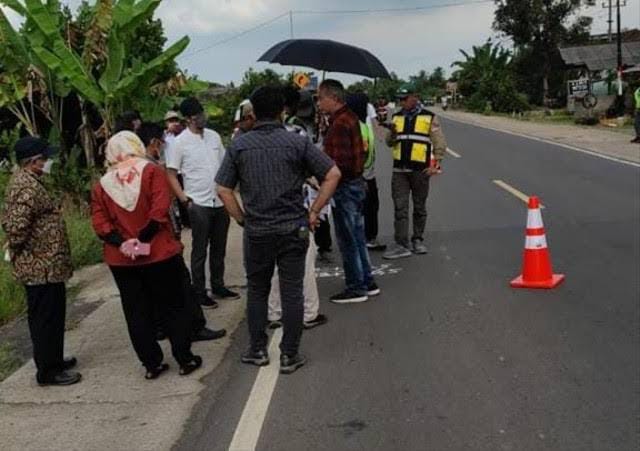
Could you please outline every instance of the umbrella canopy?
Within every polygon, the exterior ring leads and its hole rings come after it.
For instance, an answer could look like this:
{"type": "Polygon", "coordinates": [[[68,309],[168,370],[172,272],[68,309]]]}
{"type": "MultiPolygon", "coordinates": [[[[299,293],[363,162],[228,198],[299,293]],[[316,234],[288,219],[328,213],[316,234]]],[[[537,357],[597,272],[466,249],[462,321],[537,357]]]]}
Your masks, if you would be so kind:
{"type": "Polygon", "coordinates": [[[285,65],[303,66],[330,72],[338,72],[362,75],[371,78],[390,78],[389,73],[379,59],[368,51],[354,46],[330,40],[308,39],[293,39],[278,43],[261,56],[258,61],[277,63],[285,65]]]}

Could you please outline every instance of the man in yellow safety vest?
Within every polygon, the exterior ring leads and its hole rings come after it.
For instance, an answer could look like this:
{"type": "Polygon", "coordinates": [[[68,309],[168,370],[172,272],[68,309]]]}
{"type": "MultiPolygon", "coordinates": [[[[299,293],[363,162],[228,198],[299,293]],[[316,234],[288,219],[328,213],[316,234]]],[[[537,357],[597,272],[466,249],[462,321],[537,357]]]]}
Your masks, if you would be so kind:
{"type": "Polygon", "coordinates": [[[391,132],[386,143],[392,148],[393,158],[392,193],[395,211],[395,220],[394,224],[396,245],[390,248],[383,257],[387,259],[397,259],[428,252],[424,242],[424,233],[427,217],[426,202],[429,192],[430,177],[441,173],[440,165],[447,147],[445,138],[439,122],[434,113],[424,108],[421,104],[414,88],[410,85],[405,85],[398,90],[396,96],[402,109],[393,115],[390,126],[391,132]],[[409,198],[413,199],[413,236],[409,239],[409,198]]]}

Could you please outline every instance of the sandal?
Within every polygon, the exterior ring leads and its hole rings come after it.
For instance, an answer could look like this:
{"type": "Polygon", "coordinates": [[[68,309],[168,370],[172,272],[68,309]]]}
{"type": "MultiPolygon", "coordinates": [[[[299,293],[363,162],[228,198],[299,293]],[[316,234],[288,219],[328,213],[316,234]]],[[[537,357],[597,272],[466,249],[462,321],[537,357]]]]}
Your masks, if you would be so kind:
{"type": "Polygon", "coordinates": [[[163,363],[154,369],[148,369],[145,375],[145,379],[150,380],[157,379],[161,374],[169,369],[169,365],[165,363],[163,363]]]}
{"type": "Polygon", "coordinates": [[[189,362],[185,364],[180,366],[179,375],[184,376],[191,374],[194,371],[201,367],[203,362],[202,358],[200,356],[194,355],[189,362]]]}

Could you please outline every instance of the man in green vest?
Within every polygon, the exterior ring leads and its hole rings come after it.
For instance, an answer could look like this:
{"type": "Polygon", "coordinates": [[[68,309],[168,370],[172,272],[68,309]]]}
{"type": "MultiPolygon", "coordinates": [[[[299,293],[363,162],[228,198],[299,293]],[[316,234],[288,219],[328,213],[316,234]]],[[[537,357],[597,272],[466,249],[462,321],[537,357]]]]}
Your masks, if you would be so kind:
{"type": "Polygon", "coordinates": [[[447,147],[446,141],[439,122],[433,113],[422,106],[414,88],[410,85],[405,85],[398,90],[396,96],[402,109],[393,115],[390,127],[391,131],[386,143],[391,147],[393,155],[392,193],[395,212],[395,220],[394,224],[396,245],[388,250],[383,257],[390,260],[408,257],[414,254],[427,254],[427,249],[424,243],[424,233],[427,216],[426,203],[429,192],[430,177],[441,173],[440,165],[447,147]],[[413,199],[413,234],[409,240],[409,199],[413,199]]]}
{"type": "Polygon", "coordinates": [[[635,91],[634,95],[635,103],[635,124],[634,122],[636,137],[630,142],[635,143],[640,143],[640,85],[635,91]]]}
{"type": "Polygon", "coordinates": [[[363,178],[366,182],[367,190],[364,206],[365,236],[367,243],[367,248],[372,251],[384,251],[387,247],[377,241],[379,227],[378,220],[379,200],[375,169],[376,152],[375,145],[375,133],[373,123],[368,113],[369,99],[367,95],[363,92],[358,92],[348,96],[346,100],[348,107],[358,116],[363,143],[365,148],[366,156],[364,167],[363,178]]]}

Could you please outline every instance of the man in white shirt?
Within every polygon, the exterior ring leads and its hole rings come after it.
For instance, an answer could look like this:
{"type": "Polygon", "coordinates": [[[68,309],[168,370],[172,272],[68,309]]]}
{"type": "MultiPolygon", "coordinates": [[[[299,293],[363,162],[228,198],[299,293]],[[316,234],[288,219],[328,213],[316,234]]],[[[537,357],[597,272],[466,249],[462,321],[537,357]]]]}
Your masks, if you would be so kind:
{"type": "Polygon", "coordinates": [[[241,297],[224,286],[224,260],[226,253],[227,237],[230,219],[217,194],[217,187],[214,179],[223,160],[225,151],[219,134],[206,127],[207,117],[199,101],[194,98],[186,98],[179,108],[188,126],[177,138],[167,163],[169,181],[179,201],[187,207],[192,230],[192,243],[191,266],[193,285],[202,306],[206,308],[215,308],[219,305],[207,295],[205,283],[205,265],[208,249],[211,280],[211,292],[217,299],[237,299],[241,297]],[[178,171],[183,175],[184,191],[181,187],[177,177],[178,171]]]}

